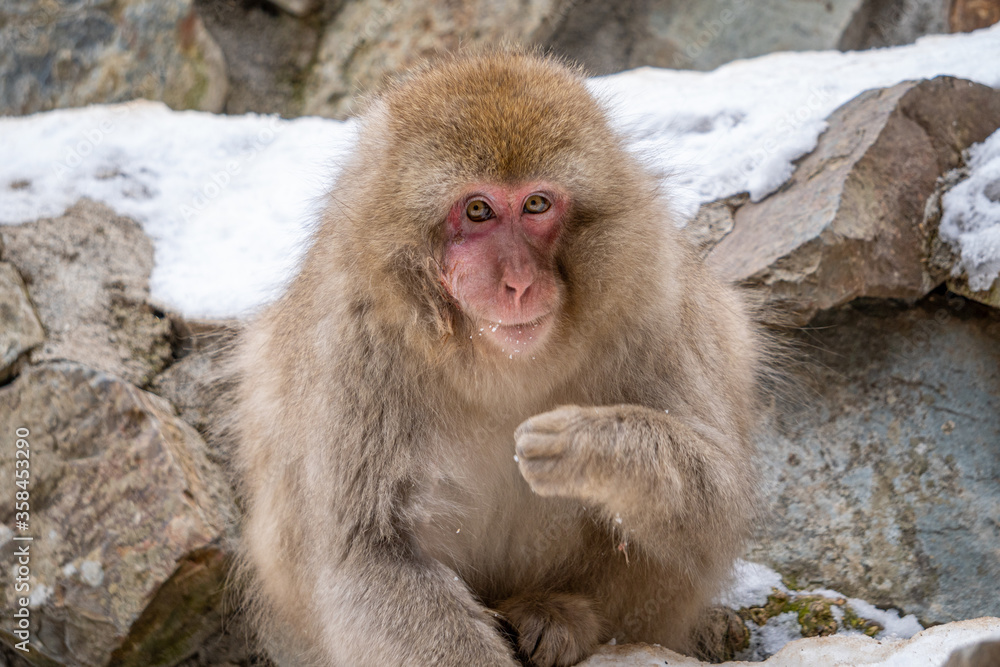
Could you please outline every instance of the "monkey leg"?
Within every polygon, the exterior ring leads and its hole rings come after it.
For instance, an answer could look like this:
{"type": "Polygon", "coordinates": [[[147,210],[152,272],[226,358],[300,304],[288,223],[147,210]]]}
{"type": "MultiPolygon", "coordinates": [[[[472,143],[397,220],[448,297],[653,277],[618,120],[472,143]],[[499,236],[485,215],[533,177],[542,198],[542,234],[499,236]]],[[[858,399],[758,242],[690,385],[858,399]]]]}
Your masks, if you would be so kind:
{"type": "Polygon", "coordinates": [[[581,595],[566,593],[532,593],[520,594],[500,602],[496,607],[515,629],[518,655],[534,667],[572,666],[592,653],[602,640],[603,624],[593,600],[581,595]]]}

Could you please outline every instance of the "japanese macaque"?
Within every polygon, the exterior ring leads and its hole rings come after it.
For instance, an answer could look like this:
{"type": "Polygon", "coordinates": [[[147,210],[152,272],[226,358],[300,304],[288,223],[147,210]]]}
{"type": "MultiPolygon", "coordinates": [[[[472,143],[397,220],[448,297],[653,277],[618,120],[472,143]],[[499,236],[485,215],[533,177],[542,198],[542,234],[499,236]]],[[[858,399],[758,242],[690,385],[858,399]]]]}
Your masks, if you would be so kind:
{"type": "Polygon", "coordinates": [[[576,664],[603,642],[649,642],[688,651],[693,620],[724,581],[750,532],[757,505],[752,430],[761,344],[747,307],[735,290],[719,283],[696,261],[672,221],[658,183],[628,151],[576,71],[534,53],[502,51],[452,58],[404,76],[372,101],[362,121],[357,148],[339,176],[298,278],[248,329],[240,349],[236,460],[245,507],[244,554],[265,644],[283,665],[543,666],[576,664]]]}

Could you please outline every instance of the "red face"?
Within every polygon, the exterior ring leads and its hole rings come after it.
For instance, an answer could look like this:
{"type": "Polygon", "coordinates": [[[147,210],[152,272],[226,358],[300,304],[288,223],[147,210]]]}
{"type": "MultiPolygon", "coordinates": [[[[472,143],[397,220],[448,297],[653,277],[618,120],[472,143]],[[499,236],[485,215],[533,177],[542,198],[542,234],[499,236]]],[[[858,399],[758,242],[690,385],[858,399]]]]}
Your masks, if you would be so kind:
{"type": "Polygon", "coordinates": [[[511,358],[529,354],[543,343],[553,328],[561,298],[561,289],[555,273],[554,252],[568,207],[568,198],[564,192],[544,181],[516,185],[472,184],[454,204],[448,216],[443,282],[464,313],[474,324],[473,336],[488,340],[511,358]]]}

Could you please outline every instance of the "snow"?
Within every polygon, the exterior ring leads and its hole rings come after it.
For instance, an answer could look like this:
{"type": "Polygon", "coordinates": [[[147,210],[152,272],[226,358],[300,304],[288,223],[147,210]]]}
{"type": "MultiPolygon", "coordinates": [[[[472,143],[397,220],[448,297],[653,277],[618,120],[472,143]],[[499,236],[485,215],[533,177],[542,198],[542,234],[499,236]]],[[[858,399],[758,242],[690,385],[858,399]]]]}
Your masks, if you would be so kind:
{"type": "Polygon", "coordinates": [[[788,591],[781,579],[781,575],[764,565],[738,559],[734,566],[731,586],[718,597],[715,602],[720,605],[735,609],[746,607],[759,606],[766,604],[768,596],[772,594],[773,590],[788,591]]]}
{"type": "Polygon", "coordinates": [[[308,117],[287,121],[268,115],[222,116],[196,112],[173,112],[160,103],[138,101],[125,104],[60,110],[25,117],[0,119],[0,144],[7,159],[0,160],[0,222],[12,224],[60,214],[81,197],[90,197],[139,222],[154,242],[156,251],[151,287],[153,299],[188,316],[222,317],[242,314],[273,297],[292,274],[336,170],[336,159],[346,154],[354,139],[355,124],[308,117]]]}
{"type": "MultiPolygon", "coordinates": [[[[876,635],[876,639],[881,640],[911,638],[924,629],[913,614],[903,616],[895,609],[883,610],[859,598],[849,598],[834,590],[822,588],[803,590],[791,590],[782,582],[780,574],[762,564],[739,560],[734,565],[732,582],[729,588],[716,598],[715,603],[734,609],[766,605],[769,596],[776,592],[788,594],[792,598],[810,596],[820,596],[832,600],[844,599],[848,607],[860,618],[872,620],[880,624],[884,629],[876,635]]],[[[801,637],[797,615],[793,612],[785,612],[767,620],[764,624],[759,626],[751,620],[746,623],[751,633],[749,648],[740,652],[739,659],[750,661],[761,661],[777,653],[787,644],[801,637]]],[[[843,606],[831,604],[831,611],[838,622],[844,618],[843,606]]],[[[842,625],[837,635],[863,635],[857,630],[845,629],[842,625]]]]}
{"type": "MultiPolygon", "coordinates": [[[[982,618],[950,623],[929,628],[908,639],[874,639],[864,636],[849,636],[841,635],[800,639],[786,644],[774,655],[763,662],[736,661],[723,664],[738,667],[941,667],[954,650],[972,646],[983,641],[1000,640],[1000,618],[982,618]]],[[[676,667],[708,667],[708,664],[663,648],[639,644],[600,647],[595,655],[581,663],[581,667],[629,667],[670,665],[676,667]]]]}
{"type": "MultiPolygon", "coordinates": [[[[61,110],[19,118],[0,118],[0,223],[14,224],[60,214],[81,196],[93,198],[138,221],[154,241],[157,255],[150,288],[157,303],[191,317],[243,316],[275,296],[295,270],[326,193],[355,138],[355,124],[316,118],[288,120],[256,115],[231,117],[192,112],[173,112],[158,103],[136,102],[130,104],[61,110]]],[[[867,89],[946,73],[1000,88],[1000,24],[974,33],[925,37],[914,45],[862,52],[779,53],[729,64],[711,72],[640,69],[590,80],[591,89],[605,102],[636,153],[663,177],[680,222],[692,216],[701,203],[746,190],[757,200],[780,186],[792,171],[793,161],[813,148],[830,111],[867,89]]],[[[961,205],[962,211],[983,211],[987,221],[962,216],[956,239],[976,285],[1000,265],[995,211],[979,206],[961,205]]]]}
{"type": "Polygon", "coordinates": [[[983,142],[969,147],[967,165],[970,171],[970,177],[958,184],[944,195],[942,216],[939,232],[941,238],[951,244],[960,258],[953,269],[953,275],[967,274],[970,289],[977,291],[988,290],[1000,274],[1000,129],[983,142]]]}

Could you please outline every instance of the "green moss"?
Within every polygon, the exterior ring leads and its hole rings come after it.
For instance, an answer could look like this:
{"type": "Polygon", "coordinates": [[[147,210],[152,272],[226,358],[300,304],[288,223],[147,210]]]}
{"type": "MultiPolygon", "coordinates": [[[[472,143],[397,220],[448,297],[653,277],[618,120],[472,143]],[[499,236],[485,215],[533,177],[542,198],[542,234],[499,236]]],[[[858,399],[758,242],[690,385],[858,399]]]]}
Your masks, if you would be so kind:
{"type": "Polygon", "coordinates": [[[868,636],[873,638],[879,633],[883,631],[884,627],[872,620],[862,618],[848,605],[844,605],[842,624],[844,628],[859,631],[868,636]]]}
{"type": "Polygon", "coordinates": [[[841,598],[832,599],[817,595],[791,596],[787,593],[773,589],[773,593],[768,597],[766,605],[741,609],[738,614],[745,620],[750,620],[760,626],[765,624],[770,619],[781,614],[791,612],[796,614],[802,637],[828,636],[837,632],[839,625],[832,611],[832,606],[843,606],[846,601],[841,598]]]}

